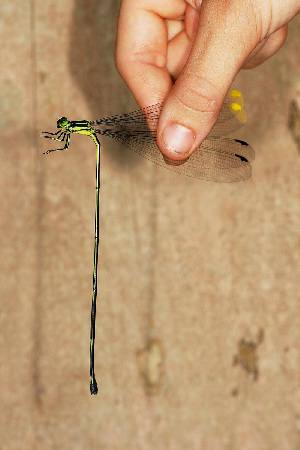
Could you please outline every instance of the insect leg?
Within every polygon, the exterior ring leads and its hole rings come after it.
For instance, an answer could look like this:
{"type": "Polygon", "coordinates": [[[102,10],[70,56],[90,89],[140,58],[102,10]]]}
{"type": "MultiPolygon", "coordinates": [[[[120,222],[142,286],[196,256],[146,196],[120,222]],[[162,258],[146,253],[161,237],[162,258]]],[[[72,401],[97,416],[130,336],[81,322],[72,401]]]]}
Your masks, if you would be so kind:
{"type": "MultiPolygon", "coordinates": [[[[59,130],[59,134],[56,138],[51,136],[43,136],[41,137],[47,138],[58,141],[64,141],[66,134],[66,132],[64,131],[59,130]],[[62,138],[60,137],[63,136],[62,138]]],[[[51,134],[53,133],[48,133],[51,134]]],[[[54,133],[53,135],[55,135],[54,133]]]]}
{"type": "MultiPolygon", "coordinates": [[[[42,132],[42,134],[48,134],[53,136],[57,135],[62,131],[60,130],[59,129],[56,133],[46,132],[42,132]]],[[[42,137],[46,137],[48,136],[44,136],[42,137]]]]}
{"type": "MultiPolygon", "coordinates": [[[[66,137],[66,142],[64,147],[63,148],[47,150],[47,151],[42,154],[48,154],[54,151],[60,151],[67,150],[69,146],[70,137],[70,133],[62,132],[63,136],[63,138],[61,139],[50,138],[55,140],[64,141],[66,137]]],[[[43,137],[47,137],[49,136],[45,136],[43,137]]]]}

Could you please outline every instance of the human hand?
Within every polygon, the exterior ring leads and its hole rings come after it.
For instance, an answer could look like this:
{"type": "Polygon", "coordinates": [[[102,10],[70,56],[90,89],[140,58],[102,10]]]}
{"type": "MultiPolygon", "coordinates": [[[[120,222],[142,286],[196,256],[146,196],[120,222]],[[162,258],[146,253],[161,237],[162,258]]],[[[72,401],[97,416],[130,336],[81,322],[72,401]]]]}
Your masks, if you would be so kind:
{"type": "Polygon", "coordinates": [[[116,51],[116,66],[141,107],[165,101],[157,127],[157,142],[164,155],[173,160],[186,160],[199,146],[209,133],[217,119],[227,92],[240,68],[253,68],[275,53],[285,41],[287,30],[286,24],[300,11],[300,0],[290,0],[283,2],[279,0],[189,0],[122,0],[120,11],[116,51]]]}

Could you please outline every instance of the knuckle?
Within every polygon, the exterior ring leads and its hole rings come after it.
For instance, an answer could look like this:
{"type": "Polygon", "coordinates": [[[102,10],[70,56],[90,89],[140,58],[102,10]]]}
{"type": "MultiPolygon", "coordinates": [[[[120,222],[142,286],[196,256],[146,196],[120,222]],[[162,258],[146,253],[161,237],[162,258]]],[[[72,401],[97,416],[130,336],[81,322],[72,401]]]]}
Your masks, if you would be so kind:
{"type": "Polygon", "coordinates": [[[224,95],[223,91],[201,76],[194,73],[189,73],[187,72],[175,82],[174,96],[179,103],[188,108],[197,112],[206,113],[210,115],[214,115],[218,113],[222,106],[224,99],[224,95]]]}

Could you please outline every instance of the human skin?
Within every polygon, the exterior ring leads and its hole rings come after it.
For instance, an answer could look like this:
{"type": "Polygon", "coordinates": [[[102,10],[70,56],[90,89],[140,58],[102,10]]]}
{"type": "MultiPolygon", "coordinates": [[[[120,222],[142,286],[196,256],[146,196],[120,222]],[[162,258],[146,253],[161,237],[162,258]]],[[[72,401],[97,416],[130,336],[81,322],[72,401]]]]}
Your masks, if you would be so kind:
{"type": "Polygon", "coordinates": [[[300,0],[189,0],[122,0],[119,17],[116,51],[116,66],[141,107],[164,102],[157,129],[157,142],[162,152],[167,158],[184,161],[196,150],[209,133],[217,119],[227,93],[240,68],[253,68],[274,54],[285,42],[287,31],[287,24],[300,10],[300,0]]]}

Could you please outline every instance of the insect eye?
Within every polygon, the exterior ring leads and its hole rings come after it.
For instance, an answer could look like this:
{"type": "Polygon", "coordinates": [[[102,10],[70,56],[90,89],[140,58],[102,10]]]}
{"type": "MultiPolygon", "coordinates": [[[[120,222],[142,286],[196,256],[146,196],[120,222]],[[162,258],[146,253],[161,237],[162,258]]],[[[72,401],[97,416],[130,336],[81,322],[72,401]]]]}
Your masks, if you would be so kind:
{"type": "Polygon", "coordinates": [[[68,121],[66,117],[64,117],[60,118],[57,122],[57,127],[60,128],[61,128],[67,125],[68,123],[68,121]]]}

